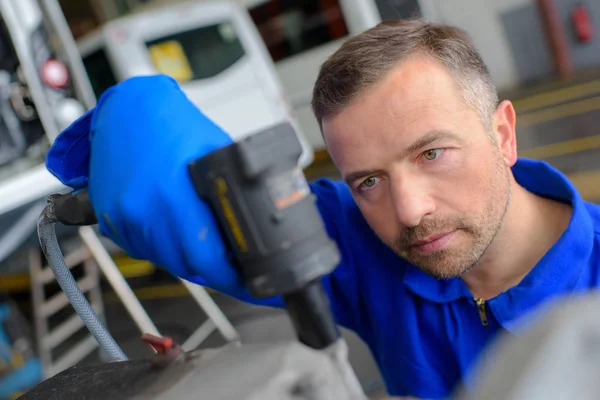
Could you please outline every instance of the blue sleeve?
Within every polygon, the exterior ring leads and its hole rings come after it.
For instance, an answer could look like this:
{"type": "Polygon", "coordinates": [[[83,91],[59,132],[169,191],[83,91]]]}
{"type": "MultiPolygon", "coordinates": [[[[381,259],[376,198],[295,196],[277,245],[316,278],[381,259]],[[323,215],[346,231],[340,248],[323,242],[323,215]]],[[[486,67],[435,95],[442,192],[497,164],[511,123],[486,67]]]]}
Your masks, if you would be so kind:
{"type": "Polygon", "coordinates": [[[359,286],[359,279],[355,261],[353,256],[352,247],[360,244],[352,243],[352,237],[356,237],[351,232],[358,228],[352,222],[356,208],[347,187],[344,182],[323,178],[311,183],[312,192],[316,195],[318,208],[329,236],[337,243],[341,256],[341,260],[337,268],[330,274],[323,278],[323,285],[329,299],[335,317],[338,324],[353,331],[362,336],[361,300],[359,286]]]}

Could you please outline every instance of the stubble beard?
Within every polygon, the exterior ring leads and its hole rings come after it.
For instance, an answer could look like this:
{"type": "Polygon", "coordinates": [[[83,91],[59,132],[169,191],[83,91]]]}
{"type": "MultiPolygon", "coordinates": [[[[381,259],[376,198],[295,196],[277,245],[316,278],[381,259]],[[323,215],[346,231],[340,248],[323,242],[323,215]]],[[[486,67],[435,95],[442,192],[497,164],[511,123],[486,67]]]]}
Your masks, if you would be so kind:
{"type": "Polygon", "coordinates": [[[493,168],[487,195],[488,201],[484,210],[477,215],[461,218],[428,219],[423,221],[419,226],[404,229],[402,233],[391,246],[398,255],[432,277],[439,279],[449,279],[458,277],[476,266],[500,231],[510,203],[511,194],[508,170],[501,164],[493,168]],[[411,242],[422,239],[433,234],[449,232],[456,231],[454,235],[461,235],[461,240],[467,244],[459,246],[451,246],[432,253],[422,253],[410,246],[411,242]],[[500,194],[497,189],[499,185],[505,186],[505,190],[500,194]]]}

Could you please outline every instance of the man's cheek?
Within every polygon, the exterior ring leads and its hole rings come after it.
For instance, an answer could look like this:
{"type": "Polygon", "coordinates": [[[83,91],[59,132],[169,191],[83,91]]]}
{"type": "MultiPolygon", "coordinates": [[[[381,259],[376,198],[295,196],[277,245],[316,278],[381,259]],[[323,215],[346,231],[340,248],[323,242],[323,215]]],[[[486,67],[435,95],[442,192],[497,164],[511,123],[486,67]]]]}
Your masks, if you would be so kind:
{"type": "Polygon", "coordinates": [[[399,225],[397,222],[397,218],[393,212],[382,207],[361,207],[359,203],[359,207],[367,223],[371,228],[385,243],[389,243],[395,239],[399,232],[399,225]]]}
{"type": "Polygon", "coordinates": [[[444,172],[449,180],[459,183],[463,187],[477,188],[487,184],[489,184],[490,179],[490,163],[483,159],[478,157],[466,157],[466,154],[463,153],[453,159],[445,165],[444,172]]]}
{"type": "Polygon", "coordinates": [[[435,189],[435,197],[438,201],[438,207],[442,207],[444,203],[448,204],[457,211],[467,209],[478,204],[485,193],[489,192],[489,179],[480,171],[474,171],[470,169],[462,167],[450,168],[441,176],[435,182],[433,186],[435,189]]]}
{"type": "Polygon", "coordinates": [[[437,185],[451,185],[459,183],[464,185],[469,182],[469,177],[475,173],[479,173],[480,163],[472,159],[472,157],[468,157],[467,153],[462,149],[448,149],[443,154],[439,161],[434,164],[427,165],[424,170],[430,180],[437,185]]]}

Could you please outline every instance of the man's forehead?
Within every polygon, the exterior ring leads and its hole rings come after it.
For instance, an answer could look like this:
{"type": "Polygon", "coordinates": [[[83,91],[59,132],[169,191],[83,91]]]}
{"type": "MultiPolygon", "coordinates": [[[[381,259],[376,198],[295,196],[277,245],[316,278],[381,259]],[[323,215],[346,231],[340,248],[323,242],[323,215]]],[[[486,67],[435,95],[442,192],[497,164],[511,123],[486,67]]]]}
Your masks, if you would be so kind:
{"type": "Polygon", "coordinates": [[[329,144],[343,139],[343,143],[376,139],[379,133],[390,130],[400,133],[406,131],[416,134],[444,128],[436,125],[439,119],[447,118],[459,112],[458,108],[463,107],[454,81],[445,68],[430,60],[415,59],[400,64],[375,86],[363,92],[336,115],[324,119],[322,124],[324,137],[329,144]]]}
{"type": "Polygon", "coordinates": [[[394,98],[399,100],[403,100],[407,103],[423,101],[435,101],[442,98],[444,99],[444,103],[453,102],[460,99],[458,88],[453,77],[443,65],[436,61],[427,58],[419,57],[420,58],[411,59],[400,64],[390,71],[386,77],[381,81],[379,85],[374,86],[372,90],[365,92],[365,98],[377,99],[383,101],[387,98],[394,98]]]}
{"type": "Polygon", "coordinates": [[[323,120],[323,136],[333,160],[343,174],[353,169],[375,166],[397,157],[430,133],[441,131],[459,133],[465,121],[466,108],[462,102],[453,79],[444,67],[432,61],[416,59],[401,64],[376,86],[362,94],[337,114],[323,120]]]}
{"type": "Polygon", "coordinates": [[[436,99],[442,96],[448,101],[456,101],[460,100],[459,88],[454,79],[445,66],[437,61],[425,56],[416,56],[402,62],[397,65],[370,87],[363,89],[344,109],[359,108],[372,103],[385,103],[391,99],[405,100],[407,102],[429,99],[436,99]]]}

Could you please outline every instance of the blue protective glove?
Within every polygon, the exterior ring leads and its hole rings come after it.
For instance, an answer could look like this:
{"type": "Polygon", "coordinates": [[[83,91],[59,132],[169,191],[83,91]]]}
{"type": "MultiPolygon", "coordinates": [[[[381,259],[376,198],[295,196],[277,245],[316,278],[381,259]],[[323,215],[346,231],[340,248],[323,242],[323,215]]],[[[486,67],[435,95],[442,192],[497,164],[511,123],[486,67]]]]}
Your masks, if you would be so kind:
{"type": "Polygon", "coordinates": [[[180,277],[245,300],[252,300],[237,274],[228,260],[226,249],[213,214],[196,193],[187,169],[188,162],[232,143],[232,139],[193,105],[173,79],[165,75],[131,78],[111,88],[102,95],[96,106],[59,135],[47,155],[46,163],[48,170],[66,185],[75,189],[87,187],[99,224],[100,232],[121,246],[131,257],[148,260],[180,277]]]}

